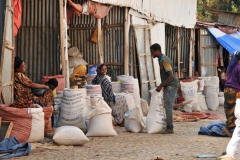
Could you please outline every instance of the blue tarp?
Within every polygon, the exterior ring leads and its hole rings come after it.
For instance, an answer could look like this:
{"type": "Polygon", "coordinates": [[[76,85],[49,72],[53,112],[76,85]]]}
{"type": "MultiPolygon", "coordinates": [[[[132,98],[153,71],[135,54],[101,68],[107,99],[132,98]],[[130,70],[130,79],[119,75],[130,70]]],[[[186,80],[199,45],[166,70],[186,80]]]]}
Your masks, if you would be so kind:
{"type": "Polygon", "coordinates": [[[232,54],[233,54],[237,51],[240,50],[240,39],[238,38],[236,38],[223,32],[216,28],[209,28],[207,29],[216,39],[226,50],[232,54]]]}

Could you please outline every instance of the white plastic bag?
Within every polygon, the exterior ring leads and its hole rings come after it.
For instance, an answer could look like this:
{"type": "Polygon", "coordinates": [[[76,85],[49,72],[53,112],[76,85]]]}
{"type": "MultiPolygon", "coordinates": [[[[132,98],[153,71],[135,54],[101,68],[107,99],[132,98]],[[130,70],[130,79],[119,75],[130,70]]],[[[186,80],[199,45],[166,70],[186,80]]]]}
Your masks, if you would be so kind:
{"type": "MultiPolygon", "coordinates": [[[[233,133],[232,137],[228,144],[226,149],[227,155],[231,156],[231,158],[233,158],[235,160],[240,160],[240,124],[236,124],[236,126],[233,133]]],[[[238,119],[237,121],[239,121],[238,119]]]]}
{"type": "Polygon", "coordinates": [[[239,119],[240,119],[240,99],[237,99],[236,102],[235,110],[234,113],[236,118],[239,119]]]}
{"type": "Polygon", "coordinates": [[[149,112],[147,116],[146,125],[147,123],[147,132],[150,133],[157,133],[161,131],[162,129],[166,127],[166,116],[165,109],[164,109],[162,101],[163,101],[163,91],[159,92],[157,92],[155,88],[154,89],[150,91],[151,95],[151,98],[149,112]]]}

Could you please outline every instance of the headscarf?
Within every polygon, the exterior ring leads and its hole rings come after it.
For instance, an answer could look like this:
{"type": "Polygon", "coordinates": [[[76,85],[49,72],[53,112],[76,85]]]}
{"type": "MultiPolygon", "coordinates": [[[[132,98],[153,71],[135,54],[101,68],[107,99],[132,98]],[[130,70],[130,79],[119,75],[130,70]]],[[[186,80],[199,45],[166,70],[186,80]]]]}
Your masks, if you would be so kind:
{"type": "Polygon", "coordinates": [[[21,65],[23,62],[23,61],[20,57],[16,56],[15,57],[14,64],[14,68],[15,72],[17,68],[18,69],[21,65]]]}
{"type": "Polygon", "coordinates": [[[111,102],[115,102],[115,96],[113,92],[111,83],[110,82],[106,77],[106,76],[101,73],[101,70],[103,66],[105,66],[104,64],[100,64],[99,66],[98,64],[97,70],[97,74],[93,80],[92,79],[92,84],[100,85],[102,90],[102,95],[105,101],[111,102]]]}
{"type": "Polygon", "coordinates": [[[238,51],[236,51],[232,57],[228,66],[227,71],[228,73],[232,71],[232,70],[236,65],[238,62],[239,59],[240,61],[240,50],[238,51]]]}

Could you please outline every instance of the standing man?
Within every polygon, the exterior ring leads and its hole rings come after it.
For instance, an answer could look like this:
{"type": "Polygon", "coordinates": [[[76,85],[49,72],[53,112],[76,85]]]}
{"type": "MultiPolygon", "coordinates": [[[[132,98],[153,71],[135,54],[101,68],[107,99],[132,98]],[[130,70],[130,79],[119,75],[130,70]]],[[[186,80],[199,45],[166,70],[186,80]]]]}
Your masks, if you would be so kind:
{"type": "Polygon", "coordinates": [[[160,92],[163,88],[164,106],[164,107],[166,111],[166,122],[167,124],[166,129],[161,131],[160,134],[172,134],[174,133],[173,128],[173,117],[172,112],[177,91],[179,84],[179,83],[174,73],[172,61],[166,56],[161,52],[161,47],[159,44],[155,43],[150,48],[152,57],[155,58],[157,57],[158,59],[159,64],[160,68],[160,74],[162,83],[157,87],[156,91],[160,92]]]}

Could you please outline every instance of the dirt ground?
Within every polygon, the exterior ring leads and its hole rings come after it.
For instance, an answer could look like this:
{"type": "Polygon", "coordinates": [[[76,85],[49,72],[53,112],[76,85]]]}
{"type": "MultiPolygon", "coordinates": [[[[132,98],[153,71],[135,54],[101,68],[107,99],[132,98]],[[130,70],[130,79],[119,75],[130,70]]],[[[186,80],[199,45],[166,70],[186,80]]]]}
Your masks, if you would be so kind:
{"type": "MultiPolygon", "coordinates": [[[[197,122],[178,122],[174,123],[174,127],[175,134],[167,135],[140,133],[130,133],[125,131],[125,128],[121,127],[117,127],[118,136],[112,137],[90,137],[88,142],[81,146],[58,146],[51,141],[43,143],[32,143],[32,152],[29,156],[13,158],[19,160],[90,160],[94,159],[99,160],[148,160],[155,159],[158,157],[167,160],[189,160],[200,159],[195,156],[203,154],[214,154],[218,157],[222,155],[226,150],[227,145],[230,139],[229,137],[215,137],[202,135],[198,135],[198,133],[200,126],[206,126],[213,120],[201,120],[197,122]]],[[[208,111],[211,113],[224,115],[223,106],[221,106],[215,111],[208,111]]],[[[206,160],[212,160],[217,158],[199,158],[206,160]]]]}

